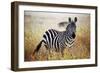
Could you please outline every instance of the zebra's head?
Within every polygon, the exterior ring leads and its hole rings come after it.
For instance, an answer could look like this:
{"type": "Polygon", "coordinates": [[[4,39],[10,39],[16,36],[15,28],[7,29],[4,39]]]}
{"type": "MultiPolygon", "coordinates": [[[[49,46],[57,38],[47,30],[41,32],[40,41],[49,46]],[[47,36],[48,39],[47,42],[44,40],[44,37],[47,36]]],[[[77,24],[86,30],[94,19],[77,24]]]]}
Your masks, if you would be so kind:
{"type": "Polygon", "coordinates": [[[76,33],[75,35],[76,31],[76,27],[77,17],[74,18],[74,20],[70,20],[72,19],[69,17],[68,22],[68,26],[66,28],[66,34],[72,38],[74,39],[76,37],[76,33]]]}

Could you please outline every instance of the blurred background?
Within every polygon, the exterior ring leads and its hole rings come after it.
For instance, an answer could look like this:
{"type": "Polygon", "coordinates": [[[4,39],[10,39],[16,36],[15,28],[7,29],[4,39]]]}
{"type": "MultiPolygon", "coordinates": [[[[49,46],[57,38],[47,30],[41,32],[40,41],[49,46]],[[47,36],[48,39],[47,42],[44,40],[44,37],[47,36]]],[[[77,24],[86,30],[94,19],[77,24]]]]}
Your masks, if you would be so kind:
{"type": "Polygon", "coordinates": [[[63,57],[57,55],[61,55],[58,53],[54,52],[52,53],[52,57],[46,55],[48,54],[44,53],[45,50],[44,47],[41,47],[41,54],[39,55],[35,55],[36,58],[37,56],[39,60],[46,60],[48,56],[49,60],[58,60],[59,58],[60,57],[60,59],[64,60],[71,59],[83,59],[90,58],[90,14],[86,14],[74,13],[66,13],[50,12],[39,12],[25,11],[24,14],[24,20],[25,24],[24,29],[24,36],[25,42],[24,40],[25,50],[25,54],[24,52],[25,57],[25,61],[32,61],[31,56],[32,53],[36,47],[42,39],[43,34],[49,29],[54,29],[59,31],[63,31],[65,30],[67,25],[63,27],[59,27],[58,25],[59,23],[64,21],[68,22],[68,19],[70,16],[73,21],[75,16],[76,18],[77,16],[77,20],[76,25],[77,26],[76,31],[76,36],[74,44],[71,48],[65,47],[68,48],[64,50],[64,55],[63,57]]]}

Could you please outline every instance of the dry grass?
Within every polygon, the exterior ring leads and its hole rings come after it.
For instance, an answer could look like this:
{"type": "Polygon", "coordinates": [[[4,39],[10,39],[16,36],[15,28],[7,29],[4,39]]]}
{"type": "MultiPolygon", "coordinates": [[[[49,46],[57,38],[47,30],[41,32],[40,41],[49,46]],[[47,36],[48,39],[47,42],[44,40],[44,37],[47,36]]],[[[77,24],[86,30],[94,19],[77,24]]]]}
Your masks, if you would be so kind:
{"type": "Polygon", "coordinates": [[[75,59],[83,59],[90,58],[90,32],[88,28],[88,27],[84,29],[83,25],[79,31],[78,29],[76,35],[77,35],[75,39],[74,45],[70,48],[66,47],[68,48],[65,48],[63,53],[64,53],[63,57],[61,54],[54,51],[50,53],[47,52],[46,48],[42,46],[39,52],[40,53],[36,53],[35,55],[32,55],[32,53],[36,47],[39,42],[38,38],[35,36],[37,35],[33,36],[31,31],[25,32],[25,61],[41,60],[41,61],[49,59],[47,60],[60,60],[75,59]],[[84,34],[86,35],[83,35],[84,34]]]}

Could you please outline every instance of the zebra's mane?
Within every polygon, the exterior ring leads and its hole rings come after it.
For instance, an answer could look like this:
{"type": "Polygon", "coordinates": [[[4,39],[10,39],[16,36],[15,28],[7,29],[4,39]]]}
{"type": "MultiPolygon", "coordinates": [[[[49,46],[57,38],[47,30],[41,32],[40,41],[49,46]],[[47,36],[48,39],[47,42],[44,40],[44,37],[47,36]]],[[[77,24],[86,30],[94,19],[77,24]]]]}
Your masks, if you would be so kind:
{"type": "Polygon", "coordinates": [[[59,27],[63,27],[67,24],[69,23],[67,22],[60,22],[59,24],[58,22],[59,27]]]}

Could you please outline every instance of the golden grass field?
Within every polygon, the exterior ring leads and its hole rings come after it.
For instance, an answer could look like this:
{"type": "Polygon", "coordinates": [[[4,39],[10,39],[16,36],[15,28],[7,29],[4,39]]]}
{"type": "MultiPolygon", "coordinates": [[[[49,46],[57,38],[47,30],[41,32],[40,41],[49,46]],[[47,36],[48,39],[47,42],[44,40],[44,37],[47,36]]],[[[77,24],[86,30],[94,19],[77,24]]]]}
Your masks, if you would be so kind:
{"type": "Polygon", "coordinates": [[[85,59],[90,58],[90,49],[91,51],[90,46],[90,16],[89,14],[61,14],[57,13],[59,14],[47,13],[40,13],[36,12],[38,13],[30,12],[25,12],[25,19],[24,17],[25,24],[24,29],[25,27],[24,32],[24,41],[25,39],[24,44],[25,45],[24,48],[25,48],[24,55],[24,60],[27,61],[34,61],[38,60],[42,61],[47,60],[48,57],[48,60],[58,60],[62,59],[60,60],[75,59],[85,59]],[[37,45],[38,45],[42,38],[43,33],[47,30],[51,28],[51,29],[55,29],[59,31],[65,30],[65,27],[63,28],[57,26],[58,20],[59,22],[64,20],[64,21],[66,20],[67,21],[69,16],[70,17],[73,19],[75,17],[79,18],[78,19],[78,22],[76,24],[77,28],[76,29],[76,36],[74,44],[71,48],[66,47],[64,50],[64,55],[62,56],[58,53],[54,51],[50,54],[47,55],[47,51],[45,47],[44,46],[40,47],[42,48],[40,49],[38,54],[32,55],[32,53],[35,49],[37,45]],[[58,16],[57,18],[55,17],[58,16]],[[66,15],[66,17],[64,16],[66,15]]]}

